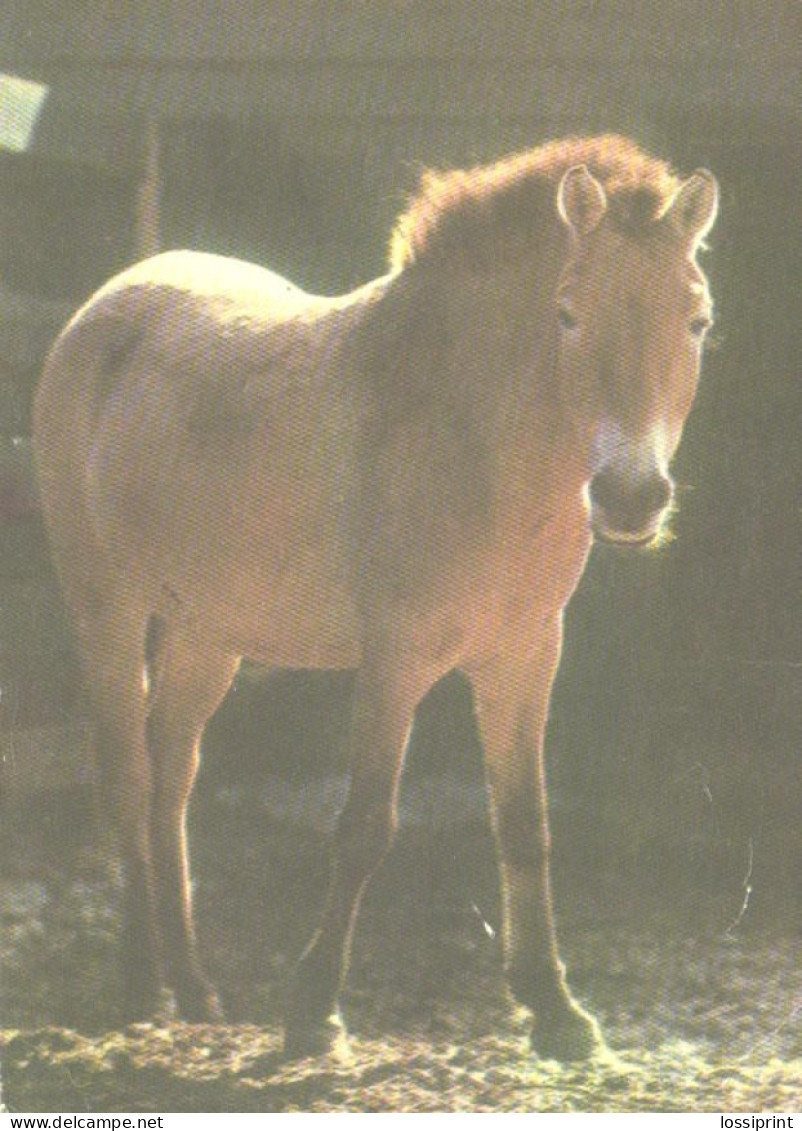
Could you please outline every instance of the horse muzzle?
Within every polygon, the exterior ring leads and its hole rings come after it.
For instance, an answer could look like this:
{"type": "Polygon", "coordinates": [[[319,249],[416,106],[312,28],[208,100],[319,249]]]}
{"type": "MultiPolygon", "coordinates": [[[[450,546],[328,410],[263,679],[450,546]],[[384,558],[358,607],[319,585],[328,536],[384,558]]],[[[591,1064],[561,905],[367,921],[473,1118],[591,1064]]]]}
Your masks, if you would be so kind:
{"type": "Polygon", "coordinates": [[[644,481],[634,484],[612,470],[602,470],[591,480],[588,491],[591,528],[597,539],[604,542],[635,547],[649,545],[660,532],[665,515],[673,502],[674,484],[668,476],[656,473],[644,481]]]}

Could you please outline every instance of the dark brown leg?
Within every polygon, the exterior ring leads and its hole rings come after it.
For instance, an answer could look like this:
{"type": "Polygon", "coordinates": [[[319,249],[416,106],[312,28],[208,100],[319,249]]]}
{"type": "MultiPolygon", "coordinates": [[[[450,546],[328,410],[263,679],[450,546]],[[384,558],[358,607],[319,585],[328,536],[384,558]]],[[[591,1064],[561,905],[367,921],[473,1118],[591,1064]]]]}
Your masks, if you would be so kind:
{"type": "Polygon", "coordinates": [[[499,659],[471,672],[484,746],[492,816],[498,851],[503,901],[503,936],[506,974],[514,997],[534,1012],[533,1047],[541,1056],[565,1060],[585,1058],[602,1044],[597,1022],[576,1003],[568,989],[556,939],[550,880],[550,845],[543,751],[543,740],[551,687],[560,656],[561,628],[559,619],[545,628],[533,656],[524,661],[512,658],[499,659]]]}
{"type": "Polygon", "coordinates": [[[309,1055],[327,1050],[342,1028],[338,1014],[338,997],[347,973],[351,938],[361,898],[368,882],[389,849],[396,826],[396,795],[405,744],[419,695],[409,692],[391,669],[378,665],[365,668],[358,674],[354,700],[351,739],[351,782],[347,802],[339,821],[334,844],[332,877],[322,922],[299,961],[290,987],[285,1024],[285,1051],[291,1056],[309,1055]]]}

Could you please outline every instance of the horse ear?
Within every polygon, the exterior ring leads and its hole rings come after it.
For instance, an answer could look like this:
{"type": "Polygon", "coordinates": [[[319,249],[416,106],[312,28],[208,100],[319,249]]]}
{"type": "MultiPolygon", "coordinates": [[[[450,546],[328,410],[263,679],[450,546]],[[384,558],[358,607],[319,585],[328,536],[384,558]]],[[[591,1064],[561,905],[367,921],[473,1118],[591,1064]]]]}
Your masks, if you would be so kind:
{"type": "Polygon", "coordinates": [[[563,221],[576,236],[584,236],[593,230],[600,222],[607,208],[607,199],[603,187],[589,171],[585,165],[577,165],[568,169],[561,179],[557,193],[557,205],[560,216],[563,221]]]}
{"type": "Polygon", "coordinates": [[[682,184],[671,202],[665,216],[680,237],[691,245],[694,250],[699,246],[714,224],[718,210],[719,193],[718,182],[712,173],[707,170],[698,170],[682,184]]]}

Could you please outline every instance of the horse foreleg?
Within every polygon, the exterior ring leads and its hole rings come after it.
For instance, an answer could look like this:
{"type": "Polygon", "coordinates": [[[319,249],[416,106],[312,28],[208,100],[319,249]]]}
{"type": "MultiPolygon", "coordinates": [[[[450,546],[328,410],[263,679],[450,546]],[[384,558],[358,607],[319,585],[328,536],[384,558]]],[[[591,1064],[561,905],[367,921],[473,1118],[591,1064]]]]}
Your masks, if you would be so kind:
{"type": "Polygon", "coordinates": [[[154,677],[155,702],[148,718],[147,733],[154,785],[151,828],[160,918],[167,974],[181,1016],[190,1021],[210,1021],[222,1017],[217,995],[203,973],[197,953],[193,917],[186,838],[186,810],[199,763],[199,748],[204,726],[226,694],[237,670],[238,659],[206,649],[193,648],[174,636],[165,637],[154,677]]]}
{"type": "Polygon", "coordinates": [[[347,973],[351,938],[362,895],[369,880],[390,848],[396,826],[396,796],[407,735],[413,718],[416,698],[399,692],[390,674],[384,681],[379,672],[366,668],[357,675],[351,730],[351,777],[348,797],[335,834],[331,880],[322,923],[300,959],[290,987],[285,1023],[285,1051],[293,1057],[326,1051],[343,1030],[338,1011],[338,997],[347,973]]]}
{"type": "Polygon", "coordinates": [[[506,976],[515,999],[535,1012],[532,1046],[541,1055],[562,1060],[586,1058],[600,1045],[601,1037],[596,1021],[575,1002],[568,988],[556,938],[550,879],[550,844],[543,750],[543,742],[550,692],[560,655],[561,627],[559,619],[545,627],[534,654],[525,661],[501,658],[472,673],[477,709],[484,747],[492,816],[500,868],[503,905],[503,937],[506,976]]]}

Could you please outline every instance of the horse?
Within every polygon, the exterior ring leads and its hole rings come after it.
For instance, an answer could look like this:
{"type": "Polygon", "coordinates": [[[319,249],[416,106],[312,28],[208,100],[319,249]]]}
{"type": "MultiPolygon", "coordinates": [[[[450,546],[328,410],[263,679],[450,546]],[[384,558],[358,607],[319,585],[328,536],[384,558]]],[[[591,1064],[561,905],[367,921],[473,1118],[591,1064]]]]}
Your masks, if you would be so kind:
{"type": "Polygon", "coordinates": [[[56,566],[76,635],[94,718],[99,787],[119,839],[125,886],[123,941],[126,1016],[145,1018],[170,991],[182,1017],[199,1023],[220,1017],[219,1001],[197,958],[184,823],[205,724],[226,695],[243,656],[272,668],[353,669],[349,792],[333,838],[330,885],[319,925],[289,980],[283,1034],[287,1056],[323,1053],[345,1036],[339,1005],[360,898],[392,841],[403,753],[418,704],[441,676],[459,669],[471,683],[482,742],[502,891],[504,967],[511,995],[531,1012],[534,1053],[563,1060],[589,1057],[603,1042],[597,1020],[572,997],[558,947],[551,896],[544,742],[550,692],[560,658],[564,609],[577,587],[594,541],[637,547],[660,540],[676,494],[669,468],[697,389],[703,340],[713,318],[709,286],[696,258],[718,209],[718,182],[706,169],[684,178],[622,136],[563,139],[469,170],[427,171],[394,228],[386,274],[341,297],[314,296],[261,267],[198,251],[167,251],[122,271],[86,302],[56,339],[36,395],[34,434],[42,504],[56,566]]]}

